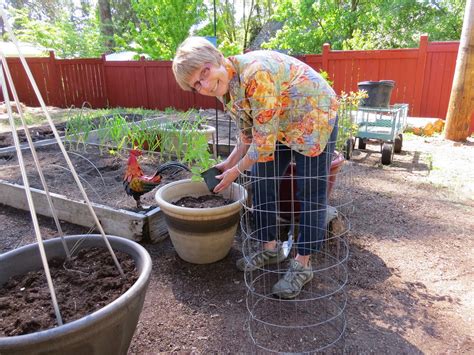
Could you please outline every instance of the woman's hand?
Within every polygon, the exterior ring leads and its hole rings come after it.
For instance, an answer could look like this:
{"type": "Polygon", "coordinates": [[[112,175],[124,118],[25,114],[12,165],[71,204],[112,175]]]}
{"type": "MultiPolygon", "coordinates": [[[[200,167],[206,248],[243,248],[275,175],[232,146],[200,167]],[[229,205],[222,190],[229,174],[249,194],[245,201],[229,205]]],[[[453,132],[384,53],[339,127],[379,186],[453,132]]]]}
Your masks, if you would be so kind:
{"type": "Polygon", "coordinates": [[[247,152],[248,148],[249,147],[239,148],[236,147],[231,154],[231,156],[224,161],[214,166],[222,172],[222,175],[217,175],[216,178],[222,181],[214,188],[213,192],[217,193],[225,189],[235,181],[242,171],[242,172],[250,168],[256,161],[251,159],[246,154],[239,162],[238,157],[239,157],[238,153],[247,152]]]}
{"type": "MultiPolygon", "coordinates": [[[[220,180],[222,181],[214,188],[213,192],[216,193],[220,192],[225,189],[229,186],[236,180],[240,173],[236,166],[229,169],[225,170],[224,170],[222,174],[215,177],[220,180]]],[[[217,165],[215,166],[219,169],[217,165]]]]}
{"type": "Polygon", "coordinates": [[[227,170],[228,170],[228,164],[227,159],[215,165],[214,167],[218,169],[219,171],[224,172],[227,170]]]}

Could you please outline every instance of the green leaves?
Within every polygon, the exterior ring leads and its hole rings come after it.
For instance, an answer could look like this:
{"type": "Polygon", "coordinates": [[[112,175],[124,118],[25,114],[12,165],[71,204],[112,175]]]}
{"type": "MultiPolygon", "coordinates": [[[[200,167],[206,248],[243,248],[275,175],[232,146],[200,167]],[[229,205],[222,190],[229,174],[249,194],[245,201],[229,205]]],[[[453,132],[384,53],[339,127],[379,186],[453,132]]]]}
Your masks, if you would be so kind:
{"type": "Polygon", "coordinates": [[[28,42],[40,45],[44,47],[54,49],[56,55],[61,58],[84,57],[99,57],[104,52],[104,48],[101,44],[98,18],[94,15],[84,18],[71,18],[67,12],[60,10],[52,22],[45,21],[30,18],[29,13],[27,8],[19,9],[10,8],[9,10],[15,21],[16,35],[20,41],[28,42]]]}
{"type": "MultiPolygon", "coordinates": [[[[219,49],[227,56],[240,53],[258,36],[260,44],[265,39],[264,48],[282,50],[292,54],[304,54],[321,53],[323,43],[330,43],[333,49],[371,49],[409,47],[417,47],[420,35],[426,33],[432,41],[459,40],[466,0],[372,0],[368,1],[352,0],[249,0],[243,1],[223,0],[216,2],[216,27],[219,49]],[[271,26],[277,21],[282,24],[280,30],[273,32],[280,26],[271,26]]],[[[117,50],[129,50],[150,55],[151,59],[164,60],[172,59],[179,44],[189,35],[214,36],[214,10],[212,2],[200,0],[109,0],[117,50]]],[[[20,2],[10,2],[20,8],[9,10],[15,18],[15,30],[20,40],[54,49],[58,57],[66,58],[79,57],[98,57],[106,51],[104,37],[101,33],[99,15],[96,5],[92,6],[89,1],[81,1],[79,5],[66,0],[29,0],[27,6],[20,7],[20,2]]]]}
{"type": "Polygon", "coordinates": [[[132,0],[132,7],[138,19],[138,25],[130,24],[130,32],[124,35],[125,40],[121,43],[134,43],[133,47],[126,48],[150,55],[152,59],[168,60],[172,59],[179,44],[189,35],[191,26],[197,23],[205,17],[205,8],[202,0],[132,0]]]}
{"type": "Polygon", "coordinates": [[[270,49],[278,49],[287,51],[291,54],[298,54],[321,53],[323,43],[330,43],[333,49],[373,49],[407,47],[414,47],[418,46],[420,34],[428,33],[430,40],[459,40],[462,26],[462,20],[465,0],[375,0],[362,2],[357,0],[327,1],[305,0],[294,1],[287,0],[279,0],[273,18],[284,23],[283,28],[274,35],[263,47],[270,49]]]}

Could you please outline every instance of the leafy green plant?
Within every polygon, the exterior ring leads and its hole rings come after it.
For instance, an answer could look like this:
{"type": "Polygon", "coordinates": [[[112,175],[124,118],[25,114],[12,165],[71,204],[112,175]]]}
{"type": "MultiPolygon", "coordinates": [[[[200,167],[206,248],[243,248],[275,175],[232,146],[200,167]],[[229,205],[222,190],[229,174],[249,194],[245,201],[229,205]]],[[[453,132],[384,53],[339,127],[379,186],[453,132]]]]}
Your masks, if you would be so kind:
{"type": "Polygon", "coordinates": [[[339,100],[339,104],[338,115],[339,119],[338,124],[338,136],[336,142],[336,151],[345,153],[346,158],[350,155],[350,151],[352,148],[352,137],[357,133],[358,127],[353,118],[353,111],[357,110],[361,100],[368,97],[367,92],[363,90],[360,90],[356,92],[351,92],[348,94],[342,91],[339,100]]]}
{"type": "Polygon", "coordinates": [[[123,116],[119,115],[115,115],[112,119],[107,120],[105,127],[107,134],[112,146],[116,147],[119,151],[123,149],[126,145],[128,143],[130,128],[126,120],[123,116]]]}
{"type": "Polygon", "coordinates": [[[183,157],[183,162],[184,162],[191,166],[192,180],[197,181],[201,181],[202,179],[200,173],[210,168],[216,164],[216,160],[213,158],[212,154],[209,149],[207,138],[205,134],[200,134],[198,135],[194,135],[193,139],[189,141],[183,157]]]}
{"type": "Polygon", "coordinates": [[[70,144],[71,148],[75,150],[79,150],[81,142],[86,150],[86,148],[88,139],[90,132],[96,128],[92,121],[90,114],[84,113],[81,111],[79,114],[73,115],[69,118],[66,124],[65,135],[65,140],[70,144]]]}
{"type": "Polygon", "coordinates": [[[333,87],[334,83],[334,82],[329,79],[329,75],[328,72],[325,71],[321,69],[319,72],[319,73],[324,80],[332,87],[333,87]]]}
{"type": "Polygon", "coordinates": [[[94,13],[90,13],[87,17],[81,19],[69,13],[64,9],[58,10],[55,19],[48,20],[34,19],[30,14],[29,6],[24,6],[20,10],[9,6],[9,11],[15,20],[15,26],[19,40],[26,42],[38,44],[46,48],[51,48],[55,50],[56,55],[62,58],[85,57],[99,57],[105,51],[101,39],[99,19],[94,13]]]}
{"type": "Polygon", "coordinates": [[[173,107],[166,107],[164,111],[165,114],[168,115],[176,113],[176,109],[173,107]]]}

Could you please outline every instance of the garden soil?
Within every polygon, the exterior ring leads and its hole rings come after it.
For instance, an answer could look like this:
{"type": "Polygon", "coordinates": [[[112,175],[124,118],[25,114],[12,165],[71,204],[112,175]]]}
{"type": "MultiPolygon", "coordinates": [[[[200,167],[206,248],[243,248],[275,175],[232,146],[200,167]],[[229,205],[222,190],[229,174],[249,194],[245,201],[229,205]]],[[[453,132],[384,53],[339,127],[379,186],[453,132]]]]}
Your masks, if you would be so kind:
{"type": "MultiPolygon", "coordinates": [[[[122,278],[110,254],[107,249],[92,248],[80,250],[69,260],[54,258],[49,263],[51,275],[54,285],[59,308],[63,322],[67,323],[81,318],[102,308],[126,292],[138,280],[138,274],[133,260],[129,255],[119,252],[115,253],[126,277],[122,278]]],[[[44,271],[40,270],[11,278],[0,290],[0,311],[2,319],[0,323],[0,336],[14,336],[28,334],[43,330],[54,328],[57,324],[55,313],[51,302],[51,298],[44,271]]]]}
{"type": "MultiPolygon", "coordinates": [[[[463,354],[474,353],[473,325],[474,237],[474,144],[472,139],[463,144],[445,141],[438,137],[428,138],[406,135],[402,154],[396,154],[391,166],[381,166],[379,145],[368,143],[366,151],[355,150],[351,164],[345,167],[352,169],[352,187],[349,192],[353,198],[354,210],[350,217],[351,227],[347,239],[351,250],[348,265],[349,280],[346,289],[348,300],[346,311],[347,325],[344,342],[332,352],[391,354],[448,354],[463,354]]],[[[153,271],[142,314],[129,351],[130,355],[164,352],[225,353],[263,353],[255,348],[247,331],[246,287],[242,274],[234,266],[240,255],[241,238],[237,237],[229,255],[221,261],[208,265],[194,265],[181,260],[175,252],[169,239],[157,244],[144,244],[153,259],[153,271]]],[[[0,210],[0,222],[1,228],[0,253],[35,241],[30,215],[25,212],[2,206],[0,210]]],[[[40,217],[42,235],[48,239],[56,235],[52,219],[40,217]]],[[[66,234],[87,232],[84,228],[64,223],[63,227],[66,234]]],[[[116,164],[117,180],[122,179],[116,164]]]]}

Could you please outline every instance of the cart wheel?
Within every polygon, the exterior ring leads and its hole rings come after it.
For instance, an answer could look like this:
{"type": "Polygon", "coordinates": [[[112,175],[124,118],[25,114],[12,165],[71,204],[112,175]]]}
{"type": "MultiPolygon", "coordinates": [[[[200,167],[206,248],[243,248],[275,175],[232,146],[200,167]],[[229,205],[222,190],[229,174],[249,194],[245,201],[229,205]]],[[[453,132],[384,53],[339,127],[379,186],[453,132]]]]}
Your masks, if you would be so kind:
{"type": "Polygon", "coordinates": [[[359,138],[358,139],[358,149],[366,149],[366,141],[363,140],[365,139],[359,138]]]}
{"type": "Polygon", "coordinates": [[[395,138],[394,143],[394,152],[396,153],[400,153],[402,149],[403,141],[403,134],[400,134],[395,138]]]}
{"type": "Polygon", "coordinates": [[[382,147],[382,156],[381,161],[383,165],[387,165],[391,164],[392,159],[394,150],[393,144],[388,143],[384,143],[382,147]]]}
{"type": "Polygon", "coordinates": [[[350,160],[352,156],[354,145],[354,138],[348,138],[345,143],[344,150],[344,156],[346,160],[350,160]]]}

